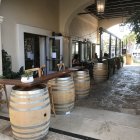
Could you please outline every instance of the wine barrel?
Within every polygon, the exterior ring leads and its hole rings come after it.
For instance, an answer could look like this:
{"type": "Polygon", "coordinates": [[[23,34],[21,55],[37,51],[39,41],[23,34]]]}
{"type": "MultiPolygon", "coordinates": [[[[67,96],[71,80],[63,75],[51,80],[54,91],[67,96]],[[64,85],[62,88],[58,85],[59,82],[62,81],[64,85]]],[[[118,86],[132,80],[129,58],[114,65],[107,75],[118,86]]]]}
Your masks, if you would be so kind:
{"type": "Polygon", "coordinates": [[[13,136],[14,134],[15,139],[22,140],[39,140],[46,136],[47,135],[49,127],[50,119],[50,104],[48,90],[46,86],[42,84],[35,87],[29,88],[23,88],[16,86],[13,87],[12,90],[10,97],[10,104],[9,111],[10,119],[12,130],[13,136]]]}
{"type": "Polygon", "coordinates": [[[130,65],[134,63],[133,62],[132,54],[126,54],[126,65],[130,65]]]}
{"type": "Polygon", "coordinates": [[[107,80],[108,76],[108,65],[103,63],[96,63],[94,66],[93,73],[95,82],[102,82],[106,80],[107,80]]]}
{"type": "Polygon", "coordinates": [[[74,78],[75,90],[76,98],[78,99],[82,98],[86,98],[89,94],[90,88],[90,82],[89,71],[76,71],[74,74],[74,78]]]}
{"type": "Polygon", "coordinates": [[[72,110],[74,107],[75,97],[75,93],[74,82],[71,76],[69,75],[67,76],[60,77],[55,79],[55,83],[54,85],[54,81],[53,79],[53,84],[51,85],[52,91],[51,89],[53,100],[54,106],[56,114],[66,114],[68,112],[72,111],[72,110]]]}

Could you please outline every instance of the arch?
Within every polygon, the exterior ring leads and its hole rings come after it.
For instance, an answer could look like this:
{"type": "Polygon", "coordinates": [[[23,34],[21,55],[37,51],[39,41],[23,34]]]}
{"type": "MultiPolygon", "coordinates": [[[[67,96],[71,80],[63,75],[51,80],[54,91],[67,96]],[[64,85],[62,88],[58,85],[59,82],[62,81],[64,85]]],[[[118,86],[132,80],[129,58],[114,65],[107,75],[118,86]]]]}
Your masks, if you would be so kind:
{"type": "Polygon", "coordinates": [[[60,10],[59,23],[59,28],[60,32],[65,33],[63,34],[68,34],[69,32],[69,28],[70,24],[72,21],[76,16],[78,12],[79,12],[88,6],[95,3],[95,0],[75,0],[77,1],[73,0],[69,1],[60,0],[60,8],[59,6],[60,10]]]}
{"type": "MultiPolygon", "coordinates": [[[[108,19],[100,20],[99,23],[99,27],[104,27],[102,28],[107,29],[117,24],[123,23],[122,22],[122,18],[111,18],[113,19],[108,19]]],[[[126,18],[124,18],[123,21],[124,23],[126,20],[126,18]]]]}

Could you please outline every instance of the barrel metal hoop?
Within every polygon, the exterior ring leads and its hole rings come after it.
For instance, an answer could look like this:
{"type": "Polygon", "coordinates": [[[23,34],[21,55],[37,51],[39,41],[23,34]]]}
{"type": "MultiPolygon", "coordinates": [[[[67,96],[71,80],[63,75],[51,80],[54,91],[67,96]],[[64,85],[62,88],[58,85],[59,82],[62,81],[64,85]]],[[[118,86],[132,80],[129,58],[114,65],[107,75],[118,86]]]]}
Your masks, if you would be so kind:
{"type": "MultiPolygon", "coordinates": [[[[35,137],[30,137],[30,140],[39,140],[46,136],[48,132],[48,129],[43,136],[43,134],[39,135],[41,136],[35,137]]],[[[18,137],[13,134],[15,139],[18,140],[27,140],[27,138],[24,138],[18,137]]]]}
{"type": "Polygon", "coordinates": [[[54,85],[51,86],[53,87],[64,86],[64,87],[69,86],[73,86],[74,84],[74,82],[70,83],[67,83],[69,84],[63,83],[57,83],[54,85]]]}
{"type": "MultiPolygon", "coordinates": [[[[20,98],[34,98],[46,95],[48,94],[48,91],[45,91],[45,92],[34,95],[30,96],[31,95],[27,96],[23,96],[22,94],[22,96],[18,94],[14,93],[10,93],[12,94],[9,96],[20,98]]],[[[27,95],[26,93],[25,95],[27,95]]]]}
{"type": "Polygon", "coordinates": [[[60,104],[56,104],[54,103],[55,106],[60,106],[73,105],[75,103],[73,102],[69,102],[71,103],[60,104]]]}
{"type": "Polygon", "coordinates": [[[56,82],[59,81],[63,81],[72,80],[72,78],[70,77],[66,77],[62,78],[56,78],[55,82],[56,80],[56,82]]]}
{"type": "Polygon", "coordinates": [[[69,91],[65,93],[69,93],[70,90],[74,90],[74,85],[73,87],[67,88],[63,88],[63,89],[60,87],[56,89],[52,89],[52,91],[69,91]]]}
{"type": "Polygon", "coordinates": [[[50,119],[44,123],[38,125],[26,127],[22,126],[17,126],[11,123],[11,127],[12,126],[18,129],[32,129],[38,127],[42,127],[40,126],[46,125],[50,123],[50,119]]]}
{"type": "Polygon", "coordinates": [[[47,92],[48,90],[46,87],[45,89],[36,90],[28,91],[25,90],[25,91],[20,90],[22,91],[18,90],[12,90],[11,94],[12,93],[13,94],[24,95],[24,94],[27,95],[25,94],[32,95],[33,95],[47,92]]]}
{"type": "Polygon", "coordinates": [[[28,105],[31,104],[35,104],[43,102],[49,99],[49,97],[48,97],[44,99],[31,102],[19,102],[13,101],[11,98],[10,101],[11,103],[18,104],[24,104],[28,105]]]}
{"type": "Polygon", "coordinates": [[[50,103],[48,103],[43,106],[39,106],[34,108],[26,109],[18,109],[10,105],[10,108],[14,110],[23,112],[30,111],[40,110],[45,108],[46,107],[50,105],[50,103]]]}
{"type": "Polygon", "coordinates": [[[77,82],[83,82],[81,83],[86,82],[90,82],[89,78],[88,80],[86,80],[82,79],[84,80],[80,79],[80,81],[78,78],[77,80],[73,80],[77,82]]]}
{"type": "Polygon", "coordinates": [[[75,92],[89,92],[90,91],[89,88],[88,89],[80,90],[75,90],[75,92]]]}
{"type": "Polygon", "coordinates": [[[25,132],[21,133],[23,132],[18,132],[12,129],[13,132],[19,134],[25,135],[29,135],[39,133],[47,129],[49,129],[49,123],[45,128],[37,131],[31,132],[26,133],[28,132],[23,133],[25,132]]]}

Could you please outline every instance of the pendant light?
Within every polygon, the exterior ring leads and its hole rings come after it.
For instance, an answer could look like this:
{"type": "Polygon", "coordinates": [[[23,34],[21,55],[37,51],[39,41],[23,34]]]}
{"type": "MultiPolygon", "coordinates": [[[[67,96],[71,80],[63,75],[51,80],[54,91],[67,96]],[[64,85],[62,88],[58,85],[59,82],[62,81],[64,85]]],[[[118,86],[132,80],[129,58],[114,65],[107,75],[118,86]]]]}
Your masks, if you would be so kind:
{"type": "Polygon", "coordinates": [[[103,14],[105,9],[105,0],[98,0],[96,1],[97,5],[97,13],[99,14],[103,14]]]}

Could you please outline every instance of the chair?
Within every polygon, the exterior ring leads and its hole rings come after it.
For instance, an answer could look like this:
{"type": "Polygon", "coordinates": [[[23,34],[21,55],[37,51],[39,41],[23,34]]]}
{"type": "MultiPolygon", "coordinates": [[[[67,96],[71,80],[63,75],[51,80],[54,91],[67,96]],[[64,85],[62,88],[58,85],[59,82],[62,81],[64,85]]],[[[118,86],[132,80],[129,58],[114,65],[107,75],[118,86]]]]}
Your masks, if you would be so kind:
{"type": "Polygon", "coordinates": [[[41,71],[41,76],[45,74],[45,70],[44,70],[46,66],[45,64],[40,67],[41,71]]]}
{"type": "Polygon", "coordinates": [[[38,77],[41,77],[42,76],[41,72],[42,74],[41,68],[31,68],[33,69],[29,69],[25,70],[25,72],[32,71],[32,72],[37,71],[38,73],[38,77]]]}
{"type": "Polygon", "coordinates": [[[65,66],[64,63],[59,63],[58,65],[57,63],[58,71],[62,71],[65,70],[65,66]]]}
{"type": "Polygon", "coordinates": [[[7,108],[9,108],[9,102],[7,93],[6,86],[1,84],[0,85],[0,94],[4,93],[3,92],[3,89],[5,94],[6,100],[7,101],[2,101],[1,99],[0,104],[6,103],[7,104],[7,108]]]}
{"type": "Polygon", "coordinates": [[[56,115],[56,114],[54,106],[54,102],[52,92],[52,86],[49,82],[49,84],[47,84],[49,92],[50,99],[51,109],[51,110],[55,117],[56,115]]]}
{"type": "MultiPolygon", "coordinates": [[[[55,117],[55,115],[56,115],[54,107],[53,97],[51,93],[52,93],[52,89],[51,84],[47,84],[48,88],[49,94],[50,99],[51,109],[55,117]]],[[[38,77],[40,77],[44,75],[44,68],[47,66],[43,65],[39,68],[34,68],[25,70],[26,72],[31,71],[33,72],[36,71],[38,72],[38,77]]],[[[46,84],[46,83],[45,82],[45,84],[46,84]]]]}

